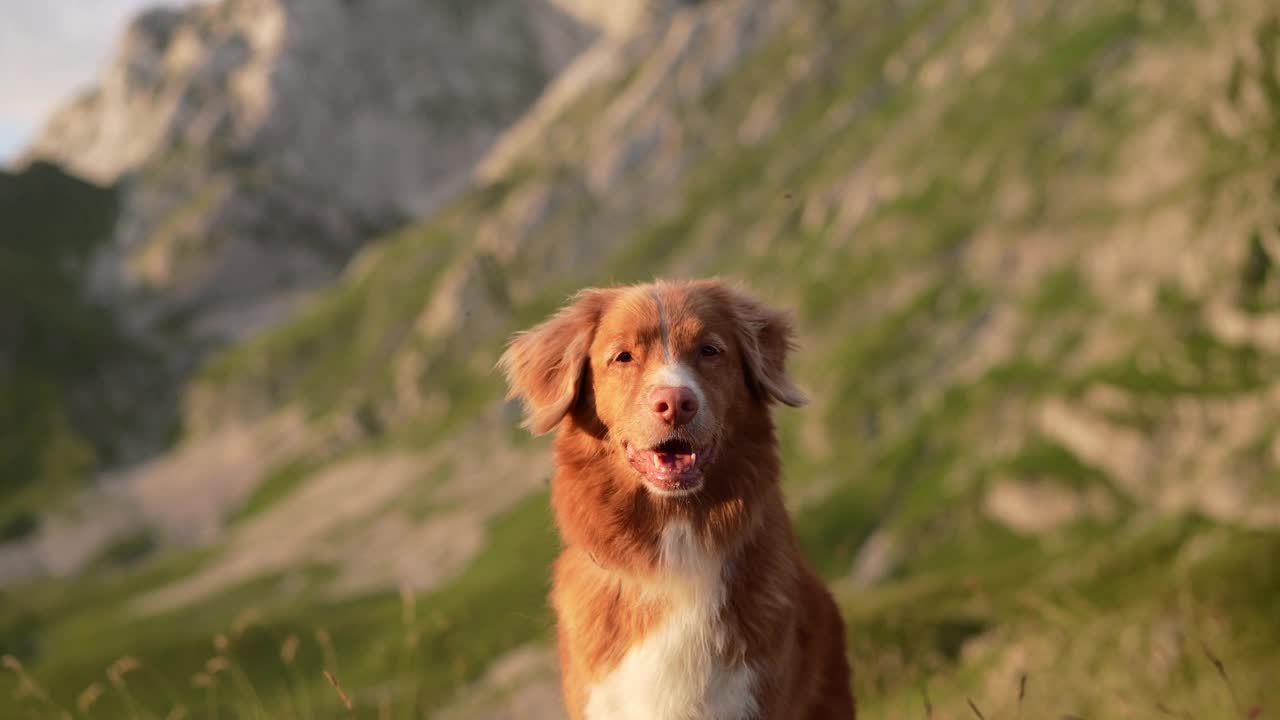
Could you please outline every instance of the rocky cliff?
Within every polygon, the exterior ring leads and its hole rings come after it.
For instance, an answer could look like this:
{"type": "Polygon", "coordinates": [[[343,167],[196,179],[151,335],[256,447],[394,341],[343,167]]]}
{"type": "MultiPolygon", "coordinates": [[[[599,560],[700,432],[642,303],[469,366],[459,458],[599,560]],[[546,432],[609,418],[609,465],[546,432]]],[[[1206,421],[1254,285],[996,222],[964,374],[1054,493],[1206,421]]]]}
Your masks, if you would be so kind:
{"type": "Polygon", "coordinates": [[[274,323],[285,315],[298,293],[330,281],[354,250],[378,233],[429,212],[465,185],[468,172],[500,133],[538,97],[542,87],[600,31],[548,3],[471,2],[229,0],[190,7],[157,9],[138,16],[125,34],[116,57],[95,86],[56,113],[25,157],[60,163],[70,171],[100,182],[121,182],[123,201],[113,252],[104,256],[95,278],[103,295],[127,304],[131,322],[151,333],[161,328],[186,342],[223,343],[274,323]]]}
{"type": "MultiPolygon", "coordinates": [[[[75,252],[77,264],[44,268],[64,278],[107,319],[88,321],[115,327],[129,343],[152,351],[145,371],[118,354],[87,353],[78,372],[110,386],[146,374],[147,391],[118,390],[110,403],[72,413],[68,433],[93,439],[93,460],[77,465],[79,476],[148,458],[171,442],[179,423],[178,388],[208,352],[281,322],[301,297],[333,280],[356,250],[388,229],[429,213],[466,186],[471,169],[567,63],[605,31],[589,2],[566,11],[547,2],[470,2],[229,0],[144,12],[130,24],[97,84],[56,112],[19,164],[28,181],[50,174],[49,165],[110,188],[111,213],[102,219],[56,188],[40,196],[43,218],[5,217],[6,227],[48,250],[39,262],[56,264],[61,253],[75,252]],[[109,224],[74,236],[42,231],[58,214],[83,212],[88,223],[109,224]]],[[[5,475],[24,475],[26,466],[12,465],[5,475]]]]}

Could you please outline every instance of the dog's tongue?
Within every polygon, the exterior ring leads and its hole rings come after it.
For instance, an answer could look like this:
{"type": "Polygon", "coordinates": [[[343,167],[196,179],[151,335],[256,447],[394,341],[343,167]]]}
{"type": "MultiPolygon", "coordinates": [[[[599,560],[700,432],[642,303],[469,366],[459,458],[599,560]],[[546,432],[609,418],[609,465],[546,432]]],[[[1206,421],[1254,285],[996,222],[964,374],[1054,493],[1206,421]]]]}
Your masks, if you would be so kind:
{"type": "Polygon", "coordinates": [[[661,477],[680,475],[690,470],[693,466],[696,457],[693,453],[675,452],[651,451],[650,456],[655,474],[661,477]]]}
{"type": "Polygon", "coordinates": [[[701,483],[699,468],[700,456],[689,444],[671,441],[646,449],[628,447],[626,452],[629,463],[652,485],[664,490],[672,491],[694,487],[701,483]]]}

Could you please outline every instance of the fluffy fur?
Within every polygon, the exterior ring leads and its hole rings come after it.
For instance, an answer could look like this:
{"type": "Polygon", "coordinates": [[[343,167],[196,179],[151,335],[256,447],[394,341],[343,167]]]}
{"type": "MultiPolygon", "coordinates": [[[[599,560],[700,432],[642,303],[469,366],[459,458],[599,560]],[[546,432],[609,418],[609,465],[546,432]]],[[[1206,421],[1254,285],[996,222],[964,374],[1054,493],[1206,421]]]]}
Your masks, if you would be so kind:
{"type": "Polygon", "coordinates": [[[502,360],[512,395],[525,401],[528,427],[537,434],[557,429],[552,504],[565,547],[554,568],[551,602],[556,612],[563,691],[572,720],[850,720],[855,714],[841,618],[833,599],[800,554],[779,490],[779,459],[770,405],[806,402],[785,373],[793,335],[789,317],[716,280],[585,290],[548,321],[514,338],[502,360]],[[686,422],[660,412],[673,384],[689,389],[698,409],[686,422]]]}

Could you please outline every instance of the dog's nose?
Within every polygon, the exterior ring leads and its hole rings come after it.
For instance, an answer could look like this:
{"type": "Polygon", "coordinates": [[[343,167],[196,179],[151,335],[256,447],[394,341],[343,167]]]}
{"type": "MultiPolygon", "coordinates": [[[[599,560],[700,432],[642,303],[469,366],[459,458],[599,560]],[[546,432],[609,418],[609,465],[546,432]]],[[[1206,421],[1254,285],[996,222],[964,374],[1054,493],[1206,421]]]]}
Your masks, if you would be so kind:
{"type": "Polygon", "coordinates": [[[677,427],[687,424],[693,420],[698,411],[698,399],[691,389],[684,387],[663,386],[655,388],[650,395],[651,409],[664,423],[677,427]]]}

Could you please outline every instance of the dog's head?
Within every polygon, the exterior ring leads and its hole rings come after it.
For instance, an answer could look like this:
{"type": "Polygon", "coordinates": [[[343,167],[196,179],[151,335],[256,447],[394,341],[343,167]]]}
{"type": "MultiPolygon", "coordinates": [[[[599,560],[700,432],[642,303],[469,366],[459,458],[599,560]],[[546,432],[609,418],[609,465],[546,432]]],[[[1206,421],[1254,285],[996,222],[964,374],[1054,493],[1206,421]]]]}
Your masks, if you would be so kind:
{"type": "Polygon", "coordinates": [[[569,415],[575,428],[599,436],[619,470],[656,496],[669,497],[697,494],[721,452],[731,452],[736,432],[767,414],[771,401],[797,406],[806,401],[786,375],[785,362],[792,343],[792,326],[786,314],[767,307],[740,290],[714,280],[660,283],[583,291],[551,319],[515,337],[500,362],[507,376],[511,397],[520,397],[526,406],[526,427],[538,435],[555,429],[569,415]]]}

